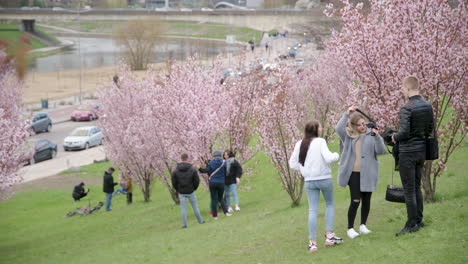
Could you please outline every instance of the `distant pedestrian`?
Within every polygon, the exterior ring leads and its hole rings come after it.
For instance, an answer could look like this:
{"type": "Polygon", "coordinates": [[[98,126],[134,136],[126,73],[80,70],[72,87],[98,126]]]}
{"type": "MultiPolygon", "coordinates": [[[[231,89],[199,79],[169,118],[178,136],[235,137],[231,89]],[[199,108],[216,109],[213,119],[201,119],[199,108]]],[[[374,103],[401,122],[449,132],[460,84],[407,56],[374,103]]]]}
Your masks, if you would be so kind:
{"type": "Polygon", "coordinates": [[[119,183],[114,183],[114,180],[112,174],[115,170],[113,167],[111,167],[104,173],[103,182],[103,192],[107,193],[106,194],[106,211],[111,211],[112,193],[113,195],[114,190],[114,186],[118,184],[119,183]]]}
{"type": "Polygon", "coordinates": [[[208,162],[207,168],[201,168],[198,170],[202,173],[207,173],[209,176],[209,185],[211,200],[211,210],[213,214],[213,218],[216,220],[218,219],[217,215],[218,211],[218,203],[221,203],[222,210],[227,217],[232,215],[227,211],[227,207],[224,201],[223,197],[225,185],[226,171],[226,162],[222,158],[222,152],[218,150],[213,153],[213,159],[208,162]]]}
{"type": "Polygon", "coordinates": [[[132,202],[132,198],[133,186],[132,181],[130,177],[127,177],[126,180],[126,184],[127,190],[126,188],[127,200],[127,204],[131,204],[132,202]]]}
{"type": "Polygon", "coordinates": [[[234,210],[231,206],[231,197],[233,198],[235,206],[235,211],[240,211],[238,194],[237,192],[237,188],[240,183],[240,179],[243,173],[242,168],[239,162],[235,158],[235,154],[229,150],[224,152],[224,158],[226,162],[226,168],[225,191],[226,205],[228,208],[228,212],[232,212],[234,210]]]}
{"type": "Polygon", "coordinates": [[[188,162],[188,155],[184,153],[181,156],[181,163],[178,163],[176,168],[173,171],[171,175],[172,184],[178,193],[181,208],[182,224],[183,222],[182,228],[187,228],[187,220],[186,199],[188,199],[191,205],[198,222],[203,225],[204,221],[199,211],[197,202],[197,198],[195,192],[198,187],[200,182],[198,173],[196,169],[188,162]]]}
{"type": "Polygon", "coordinates": [[[268,41],[265,45],[265,48],[267,52],[269,47],[268,41]]]}
{"type": "Polygon", "coordinates": [[[80,199],[84,197],[88,194],[90,190],[89,189],[85,191],[84,187],[86,183],[82,182],[80,183],[74,187],[72,194],[72,196],[75,202],[80,200],[80,199]]]}

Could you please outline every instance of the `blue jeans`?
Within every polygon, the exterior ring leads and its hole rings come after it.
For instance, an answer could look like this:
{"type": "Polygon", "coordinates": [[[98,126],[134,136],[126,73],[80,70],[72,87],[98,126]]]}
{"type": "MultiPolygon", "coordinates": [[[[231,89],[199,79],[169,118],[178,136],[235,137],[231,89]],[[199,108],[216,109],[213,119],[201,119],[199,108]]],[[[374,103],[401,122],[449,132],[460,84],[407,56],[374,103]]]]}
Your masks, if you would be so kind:
{"type": "Polygon", "coordinates": [[[237,205],[239,204],[237,190],[237,184],[231,184],[229,185],[225,185],[225,192],[226,204],[228,207],[231,206],[231,193],[234,200],[234,204],[237,205]]]}
{"type": "Polygon", "coordinates": [[[200,214],[197,203],[197,198],[195,192],[194,192],[190,194],[180,194],[179,192],[178,196],[180,201],[181,211],[183,226],[186,227],[187,225],[187,216],[186,203],[186,199],[188,199],[191,205],[198,222],[203,223],[204,221],[200,214]]]}
{"type": "Polygon", "coordinates": [[[112,193],[106,193],[106,211],[110,211],[111,210],[110,206],[111,208],[112,198],[113,197],[112,193]]]}
{"type": "Polygon", "coordinates": [[[115,190],[113,194],[113,196],[117,195],[118,193],[125,194],[126,194],[126,189],[122,188],[118,188],[120,189],[115,190]]]}
{"type": "Polygon", "coordinates": [[[309,206],[308,226],[309,228],[309,239],[316,239],[316,235],[317,219],[319,204],[320,194],[321,191],[325,199],[326,205],[326,212],[325,216],[326,222],[326,231],[333,231],[334,217],[334,204],[333,185],[333,181],[330,177],[329,179],[318,180],[308,181],[305,182],[305,190],[307,195],[309,206]]]}

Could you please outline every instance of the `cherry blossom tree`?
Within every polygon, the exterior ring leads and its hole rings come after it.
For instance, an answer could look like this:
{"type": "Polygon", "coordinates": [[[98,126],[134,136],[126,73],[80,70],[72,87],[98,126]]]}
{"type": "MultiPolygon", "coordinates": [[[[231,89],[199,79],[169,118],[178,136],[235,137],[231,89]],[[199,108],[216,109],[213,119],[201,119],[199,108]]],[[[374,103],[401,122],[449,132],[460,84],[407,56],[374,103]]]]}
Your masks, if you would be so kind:
{"type": "MultiPolygon", "coordinates": [[[[229,100],[226,104],[229,108],[229,112],[227,115],[227,121],[224,133],[221,137],[223,147],[236,153],[236,158],[242,163],[249,161],[253,156],[257,149],[251,142],[255,132],[255,113],[262,95],[262,91],[265,85],[265,75],[261,68],[247,69],[241,65],[236,70],[236,75],[226,79],[223,83],[229,100]]],[[[244,58],[242,56],[238,58],[244,58]]]]}
{"type": "Polygon", "coordinates": [[[22,81],[18,79],[17,74],[11,61],[8,61],[7,56],[0,49],[0,200],[8,199],[11,195],[11,187],[16,184],[20,183],[22,179],[19,169],[24,166],[25,161],[30,160],[32,156],[32,150],[28,148],[26,140],[30,134],[29,131],[30,124],[26,119],[21,104],[23,85],[22,81]]]}
{"type": "Polygon", "coordinates": [[[346,107],[346,102],[353,88],[354,82],[354,78],[352,74],[339,58],[328,52],[326,52],[318,57],[315,63],[301,71],[298,76],[300,79],[295,82],[296,86],[294,89],[303,90],[302,95],[308,107],[307,110],[311,119],[318,120],[321,124],[323,129],[323,133],[322,137],[328,141],[333,139],[336,124],[344,111],[346,107]]]}
{"type": "Polygon", "coordinates": [[[146,202],[150,200],[151,189],[153,182],[163,169],[165,165],[160,158],[163,151],[162,145],[164,141],[162,134],[164,121],[159,115],[163,104],[157,104],[163,100],[157,97],[157,91],[161,89],[160,85],[150,78],[138,78],[130,72],[129,68],[124,68],[120,71],[118,80],[101,91],[100,95],[101,113],[99,124],[105,136],[106,153],[110,160],[123,171],[125,175],[131,177],[132,181],[138,185],[142,191],[146,202]]]}
{"type": "Polygon", "coordinates": [[[267,77],[267,84],[264,88],[267,92],[260,102],[257,113],[258,113],[256,126],[262,147],[265,152],[270,158],[279,174],[282,185],[290,197],[293,205],[298,205],[301,199],[303,190],[304,180],[300,173],[291,169],[288,163],[291,154],[297,141],[302,138],[302,131],[307,119],[305,100],[300,96],[303,92],[298,89],[293,88],[298,86],[295,84],[299,79],[295,71],[284,65],[280,65],[279,69],[271,70],[267,77]]]}
{"type": "MultiPolygon", "coordinates": [[[[164,83],[163,96],[165,102],[170,110],[165,116],[170,120],[170,130],[176,141],[171,147],[170,153],[177,153],[178,158],[182,152],[188,152],[194,159],[207,163],[211,158],[214,150],[221,147],[219,139],[224,130],[227,126],[228,121],[227,117],[230,109],[230,99],[225,87],[221,83],[223,68],[225,67],[222,60],[218,58],[208,61],[199,60],[195,57],[181,63],[175,63],[172,68],[170,77],[166,79],[164,83]]],[[[207,184],[207,177],[204,177],[204,183],[207,184]]]]}
{"type": "Polygon", "coordinates": [[[354,6],[345,0],[342,10],[336,10],[329,4],[328,14],[338,11],[344,24],[340,32],[334,31],[328,47],[354,72],[358,84],[352,92],[353,96],[349,102],[357,102],[368,110],[382,125],[398,126],[398,110],[404,103],[400,89],[402,80],[406,75],[415,74],[420,79],[421,93],[433,106],[436,120],[436,131],[439,138],[440,157],[437,162],[426,161],[423,179],[423,187],[426,200],[433,201],[436,189],[437,179],[444,170],[450,156],[458,146],[464,142],[467,131],[467,101],[468,92],[467,85],[466,46],[468,42],[467,11],[465,1],[460,1],[457,7],[451,8],[446,0],[435,1],[431,0],[407,1],[403,0],[385,1],[372,0],[370,9],[363,13],[361,4],[354,6]]]}

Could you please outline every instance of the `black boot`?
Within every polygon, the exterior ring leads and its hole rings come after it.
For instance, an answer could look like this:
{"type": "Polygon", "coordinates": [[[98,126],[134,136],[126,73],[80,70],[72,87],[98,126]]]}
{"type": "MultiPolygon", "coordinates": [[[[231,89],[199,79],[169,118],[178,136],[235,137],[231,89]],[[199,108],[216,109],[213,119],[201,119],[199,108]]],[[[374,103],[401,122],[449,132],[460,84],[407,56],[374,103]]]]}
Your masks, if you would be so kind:
{"type": "Polygon", "coordinates": [[[417,225],[415,225],[411,227],[405,226],[400,232],[396,233],[396,237],[397,236],[406,235],[404,234],[415,232],[419,230],[419,226],[417,225]]]}

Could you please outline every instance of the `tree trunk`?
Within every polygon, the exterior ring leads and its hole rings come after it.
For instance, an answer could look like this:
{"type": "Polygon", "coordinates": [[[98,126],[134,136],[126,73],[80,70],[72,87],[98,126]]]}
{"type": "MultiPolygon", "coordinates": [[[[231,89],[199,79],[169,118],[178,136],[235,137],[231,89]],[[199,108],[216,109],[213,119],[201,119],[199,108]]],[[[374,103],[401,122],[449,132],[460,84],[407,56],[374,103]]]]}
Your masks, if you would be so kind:
{"type": "Polygon", "coordinates": [[[149,202],[150,200],[150,191],[151,183],[150,179],[145,179],[144,182],[144,186],[143,190],[144,200],[145,202],[149,202]]]}
{"type": "Polygon", "coordinates": [[[167,177],[166,175],[162,175],[161,178],[162,183],[165,185],[171,196],[171,197],[177,206],[178,204],[179,206],[180,202],[177,192],[170,182],[166,177],[167,177]]]}
{"type": "Polygon", "coordinates": [[[424,200],[429,202],[433,202],[436,189],[435,182],[436,184],[435,177],[437,176],[433,176],[431,172],[432,165],[432,161],[426,161],[423,168],[422,182],[422,186],[424,191],[424,200]],[[431,176],[434,177],[434,182],[432,181],[431,176]]]}

